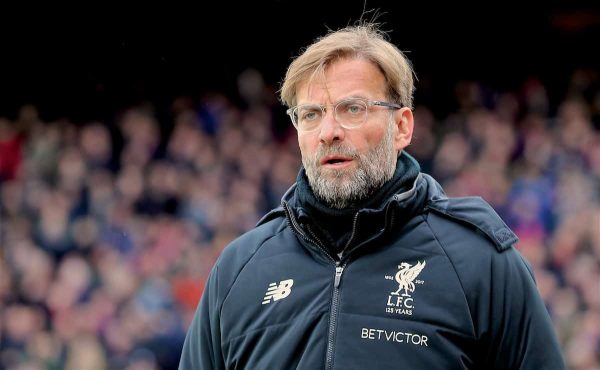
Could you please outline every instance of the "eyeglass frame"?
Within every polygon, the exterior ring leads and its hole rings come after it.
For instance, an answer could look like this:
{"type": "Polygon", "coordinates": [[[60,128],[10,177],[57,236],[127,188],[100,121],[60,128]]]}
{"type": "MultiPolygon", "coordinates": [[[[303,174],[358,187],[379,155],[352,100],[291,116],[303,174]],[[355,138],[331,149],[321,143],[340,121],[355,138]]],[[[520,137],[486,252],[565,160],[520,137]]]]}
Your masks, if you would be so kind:
{"type": "Polygon", "coordinates": [[[333,108],[334,119],[344,128],[349,129],[354,129],[362,126],[367,121],[369,108],[373,106],[380,106],[393,109],[401,109],[405,107],[402,103],[394,103],[369,99],[361,97],[347,97],[333,104],[313,104],[309,103],[296,105],[286,110],[286,113],[290,118],[294,127],[299,131],[309,132],[317,129],[319,125],[310,130],[301,130],[298,125],[293,116],[293,111],[303,106],[314,106],[320,108],[323,115],[325,117],[327,107],[332,106],[333,108]],[[340,122],[337,118],[337,107],[341,104],[353,100],[361,101],[366,103],[367,108],[365,112],[365,118],[361,123],[355,126],[346,126],[345,122],[340,122]]]}

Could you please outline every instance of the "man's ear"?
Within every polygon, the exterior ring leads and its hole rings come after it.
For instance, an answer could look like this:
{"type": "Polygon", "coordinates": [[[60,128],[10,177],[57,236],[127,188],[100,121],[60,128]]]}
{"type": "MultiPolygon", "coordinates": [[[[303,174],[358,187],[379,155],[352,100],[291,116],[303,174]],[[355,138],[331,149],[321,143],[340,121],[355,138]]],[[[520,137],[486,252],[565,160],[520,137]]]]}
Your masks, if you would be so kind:
{"type": "Polygon", "coordinates": [[[406,107],[395,111],[394,116],[394,120],[397,127],[396,134],[394,140],[395,147],[398,152],[402,151],[403,149],[411,143],[413,133],[414,123],[414,119],[412,110],[406,107]]]}

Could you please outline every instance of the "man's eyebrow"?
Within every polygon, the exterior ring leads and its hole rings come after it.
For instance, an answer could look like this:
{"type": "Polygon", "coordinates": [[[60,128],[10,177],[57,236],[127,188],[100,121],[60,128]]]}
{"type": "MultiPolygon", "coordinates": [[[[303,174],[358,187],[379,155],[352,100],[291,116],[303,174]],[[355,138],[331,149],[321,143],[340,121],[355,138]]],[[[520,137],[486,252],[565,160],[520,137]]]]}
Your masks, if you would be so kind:
{"type": "MultiPolygon", "coordinates": [[[[353,95],[346,96],[342,98],[341,98],[330,104],[330,105],[334,105],[342,101],[350,99],[359,99],[372,100],[363,95],[359,95],[355,94],[353,95]]],[[[311,105],[316,105],[320,106],[327,105],[327,104],[318,103],[314,102],[305,102],[307,103],[301,103],[296,105],[298,106],[311,105]]]]}

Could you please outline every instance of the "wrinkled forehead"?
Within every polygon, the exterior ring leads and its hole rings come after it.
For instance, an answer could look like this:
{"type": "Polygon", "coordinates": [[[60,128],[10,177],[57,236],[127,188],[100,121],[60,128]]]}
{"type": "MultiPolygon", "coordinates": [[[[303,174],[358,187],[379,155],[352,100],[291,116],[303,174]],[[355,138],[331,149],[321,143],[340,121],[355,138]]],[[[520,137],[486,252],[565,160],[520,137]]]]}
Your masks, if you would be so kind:
{"type": "Polygon", "coordinates": [[[325,103],[331,101],[331,94],[328,87],[329,84],[324,74],[325,73],[320,73],[311,75],[301,83],[298,85],[297,94],[297,104],[314,103],[325,103]]]}
{"type": "Polygon", "coordinates": [[[360,58],[353,58],[351,59],[340,59],[314,71],[306,76],[305,80],[298,84],[297,93],[297,100],[296,104],[315,103],[324,104],[329,104],[351,96],[368,98],[372,99],[385,97],[385,79],[379,68],[373,63],[367,60],[360,58]]]}

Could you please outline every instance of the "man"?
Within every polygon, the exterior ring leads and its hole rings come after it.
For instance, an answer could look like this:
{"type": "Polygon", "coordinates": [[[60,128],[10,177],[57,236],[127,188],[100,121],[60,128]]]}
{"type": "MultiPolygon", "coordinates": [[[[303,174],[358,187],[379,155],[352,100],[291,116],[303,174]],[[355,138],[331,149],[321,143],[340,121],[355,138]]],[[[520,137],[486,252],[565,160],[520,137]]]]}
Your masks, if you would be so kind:
{"type": "Polygon", "coordinates": [[[537,291],[531,269],[512,245],[518,240],[488,204],[480,198],[449,199],[432,177],[421,173],[417,162],[403,150],[411,143],[413,128],[412,110],[413,70],[404,55],[372,24],[362,24],[330,33],[312,45],[290,65],[280,95],[296,128],[303,164],[295,185],[283,196],[281,207],[267,214],[255,228],[234,241],[224,250],[211,273],[198,310],[187,335],[180,363],[180,370],[209,369],[564,369],[564,364],[549,316],[537,291]]]}

